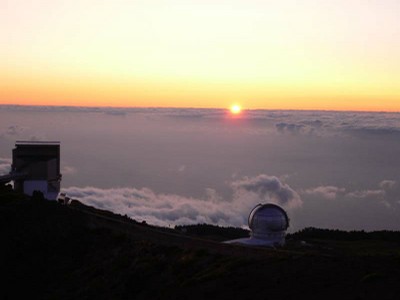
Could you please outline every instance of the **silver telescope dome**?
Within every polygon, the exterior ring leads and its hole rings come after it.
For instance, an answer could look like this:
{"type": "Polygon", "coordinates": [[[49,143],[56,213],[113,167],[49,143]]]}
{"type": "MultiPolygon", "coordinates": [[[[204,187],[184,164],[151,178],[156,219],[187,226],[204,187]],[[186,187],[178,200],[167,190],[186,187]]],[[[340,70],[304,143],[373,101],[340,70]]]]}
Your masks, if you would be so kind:
{"type": "Polygon", "coordinates": [[[273,233],[278,233],[286,230],[289,226],[289,220],[287,215],[285,211],[279,206],[274,204],[269,203],[267,204],[258,204],[250,213],[248,220],[248,225],[251,230],[251,236],[257,238],[266,238],[273,233]]]}
{"type": "Polygon", "coordinates": [[[253,208],[248,217],[248,225],[251,231],[250,238],[246,238],[228,241],[226,243],[247,245],[252,246],[264,246],[268,247],[283,246],[285,243],[285,239],[286,231],[289,226],[289,219],[287,214],[284,209],[277,205],[270,203],[265,204],[259,204],[253,208]]]}

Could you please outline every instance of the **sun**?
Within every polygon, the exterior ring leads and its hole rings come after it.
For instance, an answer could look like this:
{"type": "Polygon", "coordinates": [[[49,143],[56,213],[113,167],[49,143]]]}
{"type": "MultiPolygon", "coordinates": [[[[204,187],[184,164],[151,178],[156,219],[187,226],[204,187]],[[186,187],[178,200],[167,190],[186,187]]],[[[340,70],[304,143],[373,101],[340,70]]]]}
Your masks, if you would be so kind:
{"type": "Polygon", "coordinates": [[[230,109],[231,113],[234,114],[240,114],[242,109],[241,110],[241,106],[236,104],[235,104],[231,106],[230,109]]]}

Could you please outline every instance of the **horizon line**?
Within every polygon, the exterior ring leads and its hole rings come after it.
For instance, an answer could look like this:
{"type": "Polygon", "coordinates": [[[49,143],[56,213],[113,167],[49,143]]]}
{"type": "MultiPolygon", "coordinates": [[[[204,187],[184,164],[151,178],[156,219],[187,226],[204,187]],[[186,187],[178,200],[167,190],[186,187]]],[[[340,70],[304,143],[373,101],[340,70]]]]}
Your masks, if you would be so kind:
{"type": "MultiPolygon", "coordinates": [[[[116,109],[178,109],[201,110],[216,110],[229,111],[229,107],[205,107],[183,106],[118,106],[100,105],[96,106],[88,105],[54,105],[32,104],[19,104],[5,103],[0,105],[0,107],[35,107],[39,108],[42,107],[61,108],[65,107],[70,108],[93,108],[116,109]]],[[[282,108],[246,108],[242,107],[242,111],[282,111],[305,112],[338,112],[361,113],[400,113],[400,110],[372,110],[354,109],[350,110],[342,109],[300,109],[296,108],[292,109],[282,108]]]]}

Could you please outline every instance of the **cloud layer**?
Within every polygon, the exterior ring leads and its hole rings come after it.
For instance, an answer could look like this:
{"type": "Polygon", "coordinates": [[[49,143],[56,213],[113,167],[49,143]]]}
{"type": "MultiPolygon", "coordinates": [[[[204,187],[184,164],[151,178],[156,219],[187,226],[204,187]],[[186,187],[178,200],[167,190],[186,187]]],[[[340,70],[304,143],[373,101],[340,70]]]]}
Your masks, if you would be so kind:
{"type": "Polygon", "coordinates": [[[78,199],[86,204],[130,216],[134,219],[162,226],[205,223],[227,226],[245,226],[249,212],[256,204],[270,202],[276,203],[286,207],[294,207],[301,204],[301,200],[298,194],[286,184],[281,182],[277,177],[263,174],[252,178],[247,177],[232,183],[233,199],[225,200],[213,189],[206,189],[203,197],[197,198],[185,197],[173,194],[158,194],[147,188],[138,189],[134,188],[121,188],[103,189],[92,187],[70,187],[62,190],[71,197],[78,199]]]}
{"type": "MultiPolygon", "coordinates": [[[[227,109],[125,108],[0,106],[0,157],[10,157],[15,140],[61,140],[63,187],[69,188],[86,186],[94,188],[75,188],[74,193],[98,206],[123,213],[158,224],[170,224],[203,222],[241,226],[245,223],[249,211],[260,202],[274,202],[288,209],[302,207],[291,211],[292,226],[331,226],[349,229],[358,228],[399,229],[400,176],[398,169],[400,162],[400,113],[309,111],[248,110],[233,119],[227,109]],[[356,215],[343,215],[349,207],[356,215]],[[142,206],[133,210],[137,202],[142,206]]],[[[0,171],[8,173],[11,160],[1,160],[0,171]]]]}
{"type": "Polygon", "coordinates": [[[0,175],[8,174],[10,172],[11,168],[11,159],[7,158],[0,158],[0,175]]]}
{"type": "Polygon", "coordinates": [[[363,190],[359,190],[346,194],[347,197],[359,199],[374,199],[386,205],[384,206],[397,208],[400,204],[400,184],[393,180],[384,180],[379,183],[379,188],[363,190]]]}
{"type": "Polygon", "coordinates": [[[311,195],[319,197],[326,199],[336,199],[338,195],[342,195],[345,193],[345,189],[334,186],[320,186],[318,187],[310,188],[303,191],[301,191],[301,194],[307,195],[311,195]]]}
{"type": "Polygon", "coordinates": [[[291,187],[286,184],[281,182],[277,177],[263,174],[252,178],[246,177],[240,180],[235,181],[231,184],[234,189],[238,193],[248,192],[253,193],[257,195],[262,199],[284,206],[289,207],[294,207],[301,206],[302,202],[300,197],[291,187]]]}
{"type": "MultiPolygon", "coordinates": [[[[274,110],[244,110],[240,119],[252,122],[264,121],[264,125],[271,125],[280,133],[303,134],[311,134],[309,133],[322,134],[327,133],[331,130],[335,130],[351,132],[357,132],[359,131],[378,134],[387,133],[400,133],[400,113],[390,112],[351,112],[329,111],[296,111],[274,110]]],[[[9,105],[0,105],[0,111],[7,112],[49,112],[58,113],[62,112],[83,113],[96,113],[114,116],[125,116],[129,114],[142,115],[150,117],[157,117],[210,120],[211,119],[224,119],[227,115],[227,109],[207,109],[185,108],[139,108],[89,107],[51,106],[31,106],[9,105]]],[[[9,125],[3,132],[13,135],[25,129],[17,125],[9,125]]]]}

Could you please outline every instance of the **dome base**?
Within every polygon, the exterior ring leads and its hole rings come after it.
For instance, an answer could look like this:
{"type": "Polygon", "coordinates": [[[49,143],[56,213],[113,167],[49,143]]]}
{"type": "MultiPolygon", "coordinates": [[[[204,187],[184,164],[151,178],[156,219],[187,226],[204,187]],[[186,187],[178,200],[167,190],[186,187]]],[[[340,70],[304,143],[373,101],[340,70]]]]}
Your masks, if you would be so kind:
{"type": "Polygon", "coordinates": [[[279,239],[278,238],[274,239],[268,239],[270,240],[265,239],[261,239],[253,237],[249,237],[251,238],[244,238],[226,241],[223,243],[230,244],[236,244],[248,246],[270,247],[272,248],[276,247],[280,247],[284,246],[285,242],[285,241],[284,237],[279,239]]]}

